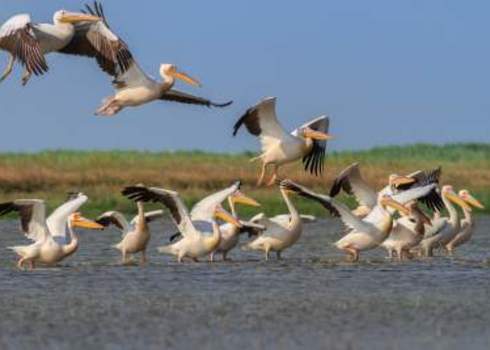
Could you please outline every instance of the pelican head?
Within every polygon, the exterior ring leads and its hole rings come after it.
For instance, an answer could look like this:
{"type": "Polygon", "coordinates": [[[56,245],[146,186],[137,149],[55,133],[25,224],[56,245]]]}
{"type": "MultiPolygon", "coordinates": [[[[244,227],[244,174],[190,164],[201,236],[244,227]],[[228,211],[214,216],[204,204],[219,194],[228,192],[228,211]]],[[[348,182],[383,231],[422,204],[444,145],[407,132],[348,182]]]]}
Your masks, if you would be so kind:
{"type": "Polygon", "coordinates": [[[460,190],[458,194],[460,198],[464,200],[467,203],[474,207],[481,209],[485,209],[484,205],[482,203],[472,196],[468,190],[462,189],[464,190],[460,190]]]}
{"type": "Polygon", "coordinates": [[[389,185],[394,188],[398,188],[400,186],[405,185],[412,184],[416,181],[414,178],[406,176],[403,176],[395,174],[391,174],[389,177],[389,185]]]}
{"type": "Polygon", "coordinates": [[[64,10],[60,10],[54,13],[53,22],[56,24],[60,23],[65,24],[74,24],[82,22],[96,22],[102,19],[96,16],[79,12],[71,12],[64,10]]]}
{"type": "Polygon", "coordinates": [[[231,224],[240,228],[242,226],[238,219],[235,218],[229,213],[220,205],[217,205],[214,214],[215,219],[220,219],[231,224]]]}
{"type": "Polygon", "coordinates": [[[256,200],[243,194],[241,191],[237,190],[234,194],[230,196],[230,200],[235,204],[242,204],[257,207],[261,206],[260,205],[256,200]]]}
{"type": "Polygon", "coordinates": [[[160,69],[160,74],[164,80],[168,80],[169,79],[173,80],[178,79],[183,81],[191,85],[195,86],[200,87],[201,85],[199,81],[193,78],[192,78],[185,73],[181,72],[179,72],[175,64],[161,64],[160,69]]]}
{"type": "Polygon", "coordinates": [[[71,227],[75,227],[88,229],[103,230],[104,226],[82,216],[80,212],[76,212],[72,214],[71,214],[69,218],[69,223],[71,227]]]}
{"type": "Polygon", "coordinates": [[[313,129],[309,127],[305,127],[301,129],[299,134],[305,139],[308,139],[320,141],[325,141],[331,139],[332,139],[332,135],[319,131],[313,129]]]}
{"type": "Polygon", "coordinates": [[[441,192],[442,196],[446,198],[452,202],[467,210],[471,210],[471,206],[467,204],[467,202],[460,198],[454,191],[453,187],[450,185],[446,185],[442,187],[441,192]]]}
{"type": "Polygon", "coordinates": [[[380,198],[379,202],[382,207],[386,209],[386,207],[390,207],[398,211],[402,214],[404,215],[408,215],[410,214],[410,210],[406,207],[400,203],[391,198],[392,197],[388,195],[384,195],[380,198]]]}

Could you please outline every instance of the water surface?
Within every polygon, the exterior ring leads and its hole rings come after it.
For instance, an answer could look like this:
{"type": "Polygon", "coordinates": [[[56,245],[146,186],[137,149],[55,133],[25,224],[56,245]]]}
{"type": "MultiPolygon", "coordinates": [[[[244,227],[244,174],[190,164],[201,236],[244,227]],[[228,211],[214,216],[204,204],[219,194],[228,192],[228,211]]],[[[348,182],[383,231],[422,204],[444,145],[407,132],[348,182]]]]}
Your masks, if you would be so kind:
{"type": "Polygon", "coordinates": [[[172,258],[158,254],[155,248],[165,243],[170,233],[175,231],[169,223],[152,225],[153,235],[149,253],[150,263],[145,268],[118,265],[119,253],[109,247],[118,240],[118,231],[81,232],[81,246],[76,255],[54,268],[41,268],[32,272],[20,272],[15,267],[15,255],[3,247],[27,242],[18,232],[18,222],[0,222],[0,349],[50,348],[55,349],[228,349],[235,347],[258,349],[278,348],[283,349],[410,349],[426,347],[432,349],[490,349],[490,234],[490,217],[479,217],[473,241],[460,249],[453,258],[445,257],[399,263],[386,260],[384,251],[380,249],[361,255],[362,262],[355,264],[345,262],[344,256],[330,244],[339,237],[341,227],[337,220],[323,220],[307,225],[299,243],[285,252],[283,261],[263,262],[260,254],[236,250],[231,253],[232,262],[177,264],[172,258]]]}

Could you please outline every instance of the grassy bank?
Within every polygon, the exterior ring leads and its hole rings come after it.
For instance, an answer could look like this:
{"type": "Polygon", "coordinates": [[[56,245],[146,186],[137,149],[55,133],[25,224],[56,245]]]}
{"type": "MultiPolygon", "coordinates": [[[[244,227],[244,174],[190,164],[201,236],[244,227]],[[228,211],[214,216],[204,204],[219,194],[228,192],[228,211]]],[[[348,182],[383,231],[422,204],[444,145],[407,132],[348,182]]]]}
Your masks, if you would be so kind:
{"type": "MultiPolygon", "coordinates": [[[[194,152],[145,152],[125,151],[95,152],[67,151],[49,151],[32,154],[22,154],[8,153],[0,154],[0,202],[18,198],[40,198],[47,199],[51,208],[64,200],[66,192],[76,190],[82,191],[91,197],[84,209],[85,214],[96,215],[105,210],[114,209],[133,213],[133,205],[118,193],[124,186],[137,183],[166,187],[179,191],[186,202],[191,204],[204,196],[228,185],[237,178],[244,182],[243,190],[264,204],[262,209],[268,213],[284,212],[285,208],[276,188],[258,188],[254,186],[258,172],[258,164],[248,162],[253,154],[249,153],[235,155],[194,152]]],[[[346,166],[356,161],[361,162],[363,173],[368,181],[379,188],[386,184],[387,175],[394,172],[403,174],[424,168],[443,167],[443,183],[451,183],[457,188],[469,188],[490,208],[490,144],[459,144],[439,146],[419,144],[410,146],[384,147],[364,151],[328,153],[325,174],[321,177],[314,177],[303,172],[300,163],[284,167],[281,174],[326,193],[336,174],[346,166]]],[[[305,200],[295,200],[303,212],[320,215],[325,214],[321,207],[305,200]]],[[[247,214],[254,212],[246,209],[247,214]]]]}

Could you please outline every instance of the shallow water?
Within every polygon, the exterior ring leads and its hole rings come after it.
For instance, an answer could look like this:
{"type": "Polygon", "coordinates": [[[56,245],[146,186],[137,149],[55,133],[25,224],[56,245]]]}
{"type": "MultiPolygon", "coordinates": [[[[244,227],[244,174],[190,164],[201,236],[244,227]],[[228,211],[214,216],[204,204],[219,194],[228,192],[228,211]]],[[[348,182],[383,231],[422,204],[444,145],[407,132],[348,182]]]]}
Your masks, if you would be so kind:
{"type": "Polygon", "coordinates": [[[269,348],[292,349],[303,347],[313,349],[410,349],[426,347],[433,349],[490,349],[490,217],[479,217],[473,241],[462,247],[453,258],[442,257],[399,263],[386,260],[384,251],[380,249],[361,255],[362,262],[355,264],[344,262],[344,256],[330,245],[339,235],[341,227],[337,221],[323,220],[307,225],[300,242],[283,254],[284,260],[263,262],[262,255],[236,250],[231,253],[234,262],[176,264],[171,258],[157,254],[155,246],[164,244],[169,234],[175,231],[170,224],[153,225],[153,236],[149,252],[150,264],[144,268],[118,265],[119,253],[109,247],[119,239],[117,231],[81,232],[81,245],[78,252],[58,267],[26,272],[16,271],[14,254],[2,247],[27,242],[17,231],[18,222],[0,222],[2,252],[0,259],[0,349],[50,348],[55,349],[190,349],[269,348]]]}

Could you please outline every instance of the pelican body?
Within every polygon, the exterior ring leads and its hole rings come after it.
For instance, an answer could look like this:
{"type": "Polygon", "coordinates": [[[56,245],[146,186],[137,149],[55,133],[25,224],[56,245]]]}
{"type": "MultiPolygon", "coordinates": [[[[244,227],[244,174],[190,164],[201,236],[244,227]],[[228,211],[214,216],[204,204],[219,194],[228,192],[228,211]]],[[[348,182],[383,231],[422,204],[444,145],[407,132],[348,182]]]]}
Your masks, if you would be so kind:
{"type": "Polygon", "coordinates": [[[276,100],[275,96],[264,99],[254,106],[248,109],[245,114],[235,123],[233,134],[235,137],[243,123],[252,135],[259,137],[261,144],[262,154],[251,160],[260,160],[262,163],[261,173],[259,177],[257,185],[261,185],[264,179],[267,167],[273,165],[273,175],[267,185],[274,184],[278,176],[278,170],[282,165],[302,159],[303,161],[305,170],[309,171],[313,174],[317,175],[322,174],[326,149],[326,141],[332,137],[328,133],[329,122],[329,118],[325,116],[318,117],[301,126],[290,133],[286,132],[278,120],[275,112],[276,100]]]}
{"type": "Polygon", "coordinates": [[[102,226],[92,221],[82,217],[77,211],[88,199],[85,195],[80,193],[75,195],[67,202],[58,208],[46,219],[45,216],[45,205],[44,201],[36,199],[21,199],[11,202],[0,204],[0,216],[15,211],[19,212],[21,218],[22,228],[27,237],[33,241],[31,245],[27,245],[8,247],[20,256],[17,266],[22,270],[24,263],[29,263],[32,270],[36,264],[50,265],[54,265],[73,254],[77,251],[79,243],[78,237],[74,231],[75,227],[91,229],[102,229],[102,226]],[[65,230],[68,226],[68,234],[65,230]]]}
{"type": "MultiPolygon", "coordinates": [[[[285,186],[288,180],[282,180],[280,186],[280,192],[287,207],[289,212],[289,216],[288,220],[274,220],[267,218],[261,213],[250,221],[264,226],[265,230],[255,239],[246,245],[243,249],[252,250],[263,251],[265,255],[265,261],[269,260],[269,252],[276,252],[277,259],[281,259],[281,252],[290,247],[296,243],[302,234],[303,228],[302,220],[297,210],[291,200],[289,196],[290,191],[285,186]]],[[[283,218],[287,218],[285,215],[283,218]]]]}
{"type": "Polygon", "coordinates": [[[137,202],[138,213],[129,224],[126,218],[120,212],[114,211],[105,212],[97,218],[96,222],[106,227],[112,224],[116,226],[122,233],[122,241],[112,246],[121,252],[122,256],[122,264],[127,264],[129,261],[129,256],[134,254],[141,253],[140,265],[144,265],[147,261],[146,252],[147,246],[151,238],[150,229],[148,224],[155,219],[163,217],[163,210],[158,210],[145,213],[143,202],[137,202]]]}

